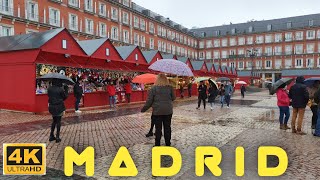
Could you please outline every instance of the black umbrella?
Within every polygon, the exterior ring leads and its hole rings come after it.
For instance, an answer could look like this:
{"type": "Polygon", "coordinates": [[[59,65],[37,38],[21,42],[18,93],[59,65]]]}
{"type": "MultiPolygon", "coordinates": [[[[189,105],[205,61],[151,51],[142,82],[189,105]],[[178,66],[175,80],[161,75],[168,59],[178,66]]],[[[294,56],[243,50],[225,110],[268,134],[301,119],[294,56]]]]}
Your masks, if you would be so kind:
{"type": "Polygon", "coordinates": [[[216,80],[219,82],[226,81],[230,81],[230,79],[226,77],[221,77],[216,80]]]}
{"type": "Polygon", "coordinates": [[[44,75],[37,79],[44,80],[60,79],[62,82],[63,83],[71,85],[76,83],[71,79],[66,76],[59,73],[49,73],[45,75],[44,75]]]}
{"type": "Polygon", "coordinates": [[[275,94],[278,88],[284,84],[288,85],[295,79],[291,78],[283,78],[281,79],[276,82],[275,82],[270,91],[271,96],[272,95],[275,94]]]}

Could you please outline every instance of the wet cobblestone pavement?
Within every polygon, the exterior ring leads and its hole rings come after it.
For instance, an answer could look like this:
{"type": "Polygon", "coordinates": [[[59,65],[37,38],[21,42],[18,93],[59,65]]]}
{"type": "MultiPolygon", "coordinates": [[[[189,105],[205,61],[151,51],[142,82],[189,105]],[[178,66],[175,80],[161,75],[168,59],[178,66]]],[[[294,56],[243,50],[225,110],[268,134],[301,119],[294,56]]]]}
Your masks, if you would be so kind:
{"type": "MultiPolygon", "coordinates": [[[[278,113],[275,96],[268,96],[267,91],[248,94],[244,100],[239,96],[233,96],[231,108],[221,108],[217,103],[211,112],[209,106],[205,109],[195,110],[196,103],[194,99],[176,102],[172,123],[172,145],[181,152],[183,160],[183,166],[178,175],[169,179],[194,179],[194,151],[197,146],[215,146],[220,148],[223,153],[223,160],[221,166],[223,173],[221,179],[235,179],[234,166],[234,151],[237,146],[243,146],[245,150],[245,176],[241,179],[260,179],[257,174],[257,148],[262,145],[272,145],[279,146],[285,149],[289,158],[289,167],[284,175],[274,179],[320,179],[320,173],[320,138],[316,138],[311,135],[311,112],[308,108],[305,115],[303,130],[308,133],[305,137],[290,132],[279,130],[278,113]]],[[[71,146],[79,153],[87,147],[92,145],[95,149],[95,174],[93,179],[119,179],[108,177],[108,169],[119,147],[126,146],[129,150],[139,171],[138,177],[121,179],[155,179],[151,175],[151,150],[155,139],[145,137],[150,125],[150,112],[143,114],[139,113],[142,104],[135,104],[128,107],[120,107],[115,111],[107,109],[89,111],[77,116],[70,112],[63,118],[62,137],[62,143],[48,143],[49,128],[51,120],[49,115],[36,115],[16,113],[0,112],[0,143],[13,143],[17,142],[24,143],[47,143],[47,176],[4,176],[0,175],[0,179],[66,179],[63,172],[63,151],[66,146],[71,146]]],[[[69,179],[85,179],[84,167],[75,167],[75,175],[69,179]]],[[[206,172],[202,179],[213,179],[210,172],[206,172]]]]}

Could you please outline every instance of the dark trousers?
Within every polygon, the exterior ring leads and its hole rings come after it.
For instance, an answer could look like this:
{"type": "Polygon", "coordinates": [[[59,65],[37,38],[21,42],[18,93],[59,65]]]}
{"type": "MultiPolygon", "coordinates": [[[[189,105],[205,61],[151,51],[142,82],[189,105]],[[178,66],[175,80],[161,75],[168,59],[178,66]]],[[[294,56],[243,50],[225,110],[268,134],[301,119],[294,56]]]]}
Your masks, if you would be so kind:
{"type": "Polygon", "coordinates": [[[316,126],[318,117],[318,106],[317,105],[313,105],[312,107],[311,105],[312,114],[313,112],[312,121],[312,126],[316,126]]]}
{"type": "Polygon", "coordinates": [[[244,92],[241,92],[242,98],[244,98],[245,94],[244,92]]]}
{"type": "Polygon", "coordinates": [[[198,101],[198,108],[200,108],[201,102],[202,101],[203,101],[203,105],[205,109],[206,107],[206,99],[204,98],[200,98],[199,96],[198,101]]]}
{"type": "Polygon", "coordinates": [[[148,134],[152,134],[153,136],[153,129],[155,125],[155,116],[153,115],[151,115],[151,126],[148,134]]]}
{"type": "Polygon", "coordinates": [[[162,125],[164,128],[164,135],[166,146],[170,146],[171,144],[171,124],[172,114],[170,115],[154,115],[155,126],[156,130],[155,135],[156,133],[155,142],[155,146],[160,146],[160,144],[162,133],[162,125]]]}
{"type": "Polygon", "coordinates": [[[228,107],[230,105],[230,101],[231,97],[230,95],[225,95],[225,100],[228,107]]]}
{"type": "Polygon", "coordinates": [[[56,126],[57,129],[56,134],[56,138],[59,138],[60,137],[60,133],[61,123],[62,116],[54,116],[53,119],[51,126],[51,128],[50,137],[54,137],[54,132],[56,126]]]}
{"type": "Polygon", "coordinates": [[[180,88],[180,97],[183,98],[184,96],[184,90],[183,89],[181,90],[180,88]]]}
{"type": "Polygon", "coordinates": [[[192,95],[192,89],[188,89],[188,94],[190,98],[192,95]]]}
{"type": "Polygon", "coordinates": [[[288,121],[290,116],[290,111],[288,106],[279,106],[280,112],[279,120],[280,124],[287,124],[288,121]]]}
{"type": "Polygon", "coordinates": [[[79,106],[81,98],[82,97],[76,97],[75,105],[75,109],[76,111],[79,110],[79,106]]]}
{"type": "Polygon", "coordinates": [[[130,103],[131,101],[131,94],[126,94],[127,102],[130,103]]]}

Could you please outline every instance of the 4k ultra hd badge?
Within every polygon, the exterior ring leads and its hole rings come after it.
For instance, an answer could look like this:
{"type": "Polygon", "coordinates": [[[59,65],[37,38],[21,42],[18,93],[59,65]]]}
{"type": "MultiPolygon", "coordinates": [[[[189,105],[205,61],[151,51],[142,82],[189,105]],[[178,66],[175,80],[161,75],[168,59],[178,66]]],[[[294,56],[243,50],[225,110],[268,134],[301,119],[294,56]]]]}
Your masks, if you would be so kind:
{"type": "Polygon", "coordinates": [[[6,175],[45,175],[46,173],[46,144],[34,144],[30,143],[32,144],[3,144],[3,174],[6,175]]]}

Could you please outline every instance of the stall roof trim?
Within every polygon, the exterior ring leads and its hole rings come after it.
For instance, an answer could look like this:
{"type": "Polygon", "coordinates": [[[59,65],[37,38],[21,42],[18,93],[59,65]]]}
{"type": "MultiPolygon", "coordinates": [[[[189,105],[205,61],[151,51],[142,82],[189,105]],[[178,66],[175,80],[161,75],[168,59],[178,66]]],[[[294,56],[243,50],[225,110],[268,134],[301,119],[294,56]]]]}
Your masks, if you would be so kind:
{"type": "Polygon", "coordinates": [[[208,71],[212,71],[211,70],[213,66],[213,64],[211,63],[206,62],[206,65],[208,69],[208,71]]]}
{"type": "Polygon", "coordinates": [[[217,73],[219,72],[219,65],[215,64],[213,64],[214,68],[217,73]]]}
{"type": "Polygon", "coordinates": [[[192,61],[191,63],[194,70],[201,70],[204,63],[203,61],[192,61]]]}
{"type": "Polygon", "coordinates": [[[78,42],[81,47],[85,52],[88,56],[90,56],[100,48],[108,39],[109,38],[102,38],[100,39],[88,40],[80,41],[78,42]]]}
{"type": "Polygon", "coordinates": [[[138,46],[120,46],[116,47],[116,49],[120,55],[123,60],[126,60],[129,56],[138,46]]]}
{"type": "Polygon", "coordinates": [[[157,50],[152,50],[150,51],[144,51],[142,52],[144,57],[145,57],[148,63],[150,63],[158,52],[157,50]]]}
{"type": "Polygon", "coordinates": [[[66,28],[59,28],[51,30],[42,32],[38,32],[20,35],[10,36],[0,37],[0,42],[1,46],[0,47],[0,51],[11,51],[20,50],[33,49],[37,49],[41,47],[50,40],[65,29],[66,28]]]}
{"type": "Polygon", "coordinates": [[[298,69],[296,70],[282,70],[282,76],[300,76],[309,75],[316,76],[320,76],[320,74],[319,69],[298,69]]]}

